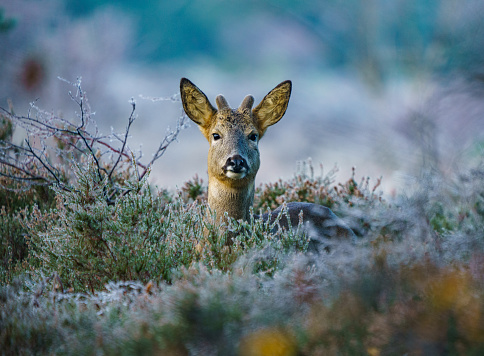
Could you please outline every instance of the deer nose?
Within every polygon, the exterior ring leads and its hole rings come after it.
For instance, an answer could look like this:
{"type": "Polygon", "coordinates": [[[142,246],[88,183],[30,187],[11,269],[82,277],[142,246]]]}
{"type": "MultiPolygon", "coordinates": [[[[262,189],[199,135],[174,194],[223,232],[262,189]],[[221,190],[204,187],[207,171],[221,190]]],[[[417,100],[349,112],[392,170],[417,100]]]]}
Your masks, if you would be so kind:
{"type": "Polygon", "coordinates": [[[245,159],[241,156],[239,155],[235,155],[233,156],[228,158],[226,163],[226,167],[235,172],[239,172],[247,168],[247,163],[245,159]]]}

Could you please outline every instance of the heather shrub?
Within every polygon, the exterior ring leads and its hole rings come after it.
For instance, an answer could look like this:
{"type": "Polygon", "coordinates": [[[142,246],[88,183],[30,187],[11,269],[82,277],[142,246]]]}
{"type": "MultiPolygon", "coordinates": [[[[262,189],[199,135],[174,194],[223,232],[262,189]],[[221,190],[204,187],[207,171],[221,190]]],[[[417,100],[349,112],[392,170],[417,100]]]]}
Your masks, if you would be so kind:
{"type": "Polygon", "coordinates": [[[298,169],[293,178],[285,181],[281,179],[274,183],[263,184],[256,189],[254,206],[256,211],[265,211],[269,209],[275,209],[285,202],[306,202],[318,204],[329,207],[349,225],[358,236],[367,236],[370,230],[376,235],[383,234],[390,230],[395,233],[400,229],[402,224],[390,219],[378,219],[377,216],[388,215],[389,211],[394,211],[391,207],[382,197],[382,193],[377,190],[380,185],[382,178],[377,179],[372,187],[369,177],[363,177],[358,184],[356,177],[356,171],[353,167],[352,176],[343,183],[335,184],[335,178],[338,170],[336,166],[325,174],[322,165],[320,174],[315,174],[311,160],[299,162],[298,169]]]}
{"type": "MultiPolygon", "coordinates": [[[[0,242],[0,253],[1,259],[0,272],[0,283],[7,283],[22,270],[21,264],[23,263],[29,252],[29,247],[25,238],[29,232],[22,223],[26,214],[36,206],[43,210],[55,205],[54,194],[48,187],[42,186],[34,186],[27,190],[22,189],[16,190],[0,189],[0,235],[2,238],[0,242]]],[[[11,186],[16,184],[11,182],[11,186]]]]}
{"type": "MultiPolygon", "coordinates": [[[[11,166],[0,164],[0,236],[2,237],[0,241],[0,255],[1,259],[0,272],[0,283],[6,283],[12,279],[18,272],[22,263],[28,254],[28,246],[25,239],[27,231],[23,226],[21,222],[26,211],[29,211],[33,205],[37,205],[40,209],[44,210],[54,206],[54,194],[47,186],[39,185],[32,185],[26,186],[20,182],[10,178],[15,175],[22,176],[22,172],[11,166]]],[[[7,142],[11,141],[14,130],[12,122],[7,116],[0,114],[0,157],[3,158],[9,149],[7,142]]]]}
{"type": "Polygon", "coordinates": [[[306,161],[298,162],[298,168],[293,178],[285,181],[281,179],[275,183],[264,184],[256,189],[255,204],[256,209],[275,209],[284,202],[308,202],[323,205],[336,210],[343,205],[353,206],[352,199],[362,198],[363,201],[377,201],[382,202],[381,196],[382,194],[376,191],[380,184],[381,178],[370,188],[370,178],[362,178],[359,184],[356,180],[356,170],[353,168],[351,177],[346,182],[335,185],[336,177],[338,170],[337,166],[334,167],[325,174],[321,163],[320,167],[321,173],[317,175],[314,172],[314,167],[310,158],[306,161]]]}
{"type": "Polygon", "coordinates": [[[2,271],[0,279],[0,283],[3,284],[11,280],[15,272],[17,265],[26,257],[28,249],[24,236],[26,231],[22,226],[20,213],[12,214],[7,212],[3,205],[0,211],[0,234],[2,238],[0,245],[1,266],[0,269],[2,271]]]}
{"type": "Polygon", "coordinates": [[[274,183],[268,183],[260,186],[256,189],[254,206],[256,211],[260,209],[264,210],[269,209],[275,209],[280,206],[283,202],[290,202],[297,201],[321,204],[331,208],[336,204],[335,199],[339,194],[334,189],[333,185],[337,168],[335,167],[326,174],[323,174],[322,165],[320,175],[315,176],[312,162],[309,160],[300,162],[298,169],[294,177],[286,181],[280,179],[274,183]]]}
{"type": "MultiPolygon", "coordinates": [[[[240,255],[251,249],[266,250],[259,259],[258,271],[272,273],[277,266],[278,255],[288,250],[306,250],[307,242],[302,235],[292,231],[272,233],[274,225],[263,221],[242,222],[232,221],[224,229],[204,218],[209,213],[205,201],[188,202],[194,197],[188,199],[183,192],[168,199],[165,190],[158,194],[152,192],[146,179],[124,182],[129,193],[118,197],[113,205],[105,200],[105,192],[110,190],[108,180],[98,181],[95,163],[91,162],[86,168],[78,167],[76,185],[72,191],[67,191],[55,186],[56,207],[45,212],[37,207],[22,220],[29,232],[27,241],[31,245],[29,260],[31,277],[37,281],[56,272],[66,288],[72,288],[76,291],[97,291],[110,281],[136,280],[146,283],[151,280],[162,280],[170,282],[174,271],[198,262],[210,269],[228,271],[240,255]],[[229,248],[224,244],[229,235],[234,237],[234,244],[229,248]]],[[[195,185],[196,181],[187,183],[187,187],[195,185]]]]}
{"type": "MultiPolygon", "coordinates": [[[[78,248],[83,249],[88,245],[95,249],[102,245],[108,250],[93,253],[99,256],[109,252],[110,258],[117,258],[114,253],[110,253],[108,244],[103,243],[102,232],[110,214],[116,213],[110,208],[119,197],[126,197],[132,189],[141,190],[137,184],[144,180],[156,160],[160,158],[185,126],[184,115],[179,117],[174,130],[169,130],[147,165],[140,161],[142,153],[131,150],[128,143],[130,129],[137,117],[135,113],[136,101],[130,99],[131,111],[124,133],[101,134],[98,129],[86,94],[79,78],[74,82],[60,80],[75,89],[68,92],[68,96],[75,107],[74,113],[55,113],[41,109],[34,101],[26,117],[16,114],[10,100],[8,110],[0,107],[0,188],[0,198],[2,239],[0,243],[1,270],[0,279],[2,283],[10,283],[13,277],[25,270],[35,270],[42,259],[38,255],[58,238],[63,241],[59,234],[55,237],[36,240],[35,230],[44,236],[47,228],[57,229],[60,219],[71,219],[79,225],[70,227],[71,231],[78,231],[81,235],[94,234],[85,240],[81,239],[78,248]],[[88,210],[73,216],[67,213],[61,201],[73,208],[81,207],[95,211],[94,215],[88,210]],[[27,137],[19,142],[13,132],[19,127],[27,137]],[[65,192],[65,200],[59,196],[65,192]],[[101,242],[92,242],[99,237],[101,242]],[[27,256],[33,257],[27,262],[27,256]]],[[[88,255],[64,265],[64,270],[73,263],[90,265],[88,255]]],[[[56,254],[51,254],[42,262],[55,264],[56,254]]],[[[107,273],[125,276],[121,271],[107,273]]],[[[103,262],[97,262],[97,268],[102,269],[103,262]]]]}

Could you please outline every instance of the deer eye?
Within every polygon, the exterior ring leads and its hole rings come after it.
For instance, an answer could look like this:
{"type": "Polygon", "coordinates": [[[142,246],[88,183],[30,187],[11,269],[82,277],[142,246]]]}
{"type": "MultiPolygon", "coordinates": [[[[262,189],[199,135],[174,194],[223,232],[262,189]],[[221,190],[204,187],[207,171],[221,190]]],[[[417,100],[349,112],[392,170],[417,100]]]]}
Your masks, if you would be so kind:
{"type": "Polygon", "coordinates": [[[215,141],[220,139],[221,138],[219,134],[215,133],[212,134],[214,141],[215,139],[215,141]]]}
{"type": "Polygon", "coordinates": [[[257,139],[257,134],[253,133],[249,135],[249,139],[252,141],[256,141],[257,139]]]}

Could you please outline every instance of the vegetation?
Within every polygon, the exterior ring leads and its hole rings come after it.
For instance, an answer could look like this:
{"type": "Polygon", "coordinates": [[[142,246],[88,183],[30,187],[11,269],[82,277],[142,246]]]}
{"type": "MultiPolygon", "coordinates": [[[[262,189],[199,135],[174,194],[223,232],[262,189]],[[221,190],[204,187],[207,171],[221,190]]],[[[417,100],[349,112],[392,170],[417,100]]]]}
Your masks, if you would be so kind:
{"type": "MultiPolygon", "coordinates": [[[[434,174],[425,178],[411,194],[385,201],[368,180],[356,181],[355,174],[344,184],[334,184],[335,170],[316,176],[310,162],[304,163],[293,179],[258,187],[256,194],[256,209],[273,209],[284,202],[296,200],[314,202],[329,206],[348,222],[360,237],[355,245],[337,244],[331,253],[316,256],[306,253],[307,241],[297,230],[273,233],[272,227],[260,220],[245,222],[230,221],[226,230],[207,223],[206,187],[197,176],[176,193],[148,186],[146,174],[140,178],[136,161],[117,166],[114,179],[109,179],[109,169],[99,170],[100,163],[85,149],[75,166],[68,160],[59,160],[57,168],[65,181],[45,181],[49,185],[25,184],[15,167],[2,164],[2,184],[6,189],[1,190],[2,268],[0,339],[3,354],[130,354],[311,355],[326,354],[369,355],[416,354],[481,354],[484,350],[484,239],[484,168],[479,167],[452,179],[434,174]],[[229,248],[223,244],[230,231],[235,243],[229,248]]],[[[30,168],[30,173],[54,166],[54,162],[37,160],[30,168]]],[[[2,132],[11,132],[16,116],[4,114],[2,132]]],[[[2,139],[4,149],[11,135],[3,134],[2,139]]],[[[69,145],[60,147],[68,157],[69,145]]],[[[116,166],[107,160],[102,167],[116,166]]]]}
{"type": "MultiPolygon", "coordinates": [[[[12,108],[0,110],[0,348],[2,355],[58,354],[275,355],[484,355],[484,168],[483,164],[444,175],[435,170],[422,174],[411,187],[392,199],[378,193],[379,180],[356,179],[357,172],[344,182],[336,183],[335,170],[315,175],[311,162],[304,163],[294,177],[257,187],[254,211],[273,209],[288,201],[306,201],[326,205],[343,218],[359,237],[354,244],[335,241],[333,250],[324,255],[307,254],[307,242],[300,230],[276,232],[262,220],[228,222],[228,229],[220,229],[203,218],[211,213],[206,204],[206,185],[196,176],[176,192],[148,185],[150,168],[184,127],[183,117],[161,143],[150,162],[141,163],[142,153],[128,149],[129,131],[136,118],[134,100],[123,134],[99,135],[80,81],[73,82],[71,97],[77,110],[74,115],[57,116],[33,105],[27,117],[18,116],[12,108]],[[14,143],[14,130],[25,130],[27,141],[14,143]],[[230,248],[223,243],[229,234],[235,238],[230,248]]],[[[141,20],[136,37],[149,39],[150,46],[128,48],[140,59],[156,62],[205,55],[219,65],[232,68],[244,63],[264,63],[247,61],[263,51],[253,51],[254,41],[242,41],[234,35],[255,36],[243,29],[257,25],[257,15],[316,38],[313,54],[289,58],[310,72],[326,68],[355,70],[369,82],[377,86],[393,75],[451,74],[455,72],[482,82],[482,4],[478,2],[429,1],[385,2],[299,2],[287,1],[187,3],[146,1],[133,6],[131,1],[121,0],[121,6],[141,20]],[[248,19],[239,26],[242,13],[248,19]]],[[[64,17],[50,18],[58,2],[43,3],[33,10],[39,23],[15,18],[0,7],[0,33],[5,53],[23,63],[23,71],[5,61],[1,71],[10,95],[16,88],[12,84],[23,72],[23,88],[37,88],[50,61],[58,70],[63,66],[46,59],[71,50],[63,65],[68,68],[83,53],[98,54],[93,77],[97,77],[121,55],[117,50],[97,51],[86,41],[73,41],[71,36],[47,36],[42,26],[61,32],[64,17]],[[51,40],[56,46],[39,45],[44,59],[24,60],[25,46],[33,48],[39,38],[51,40]],[[66,44],[81,42],[78,52],[66,44]]],[[[107,1],[66,2],[70,14],[93,11],[107,1]]],[[[117,26],[106,42],[129,45],[121,29],[130,25],[116,15],[117,26]]],[[[422,155],[435,153],[422,144],[422,155]]],[[[477,147],[477,156],[482,160],[482,147],[477,147]]],[[[411,138],[426,140],[410,131],[411,138]]],[[[27,2],[23,6],[30,9],[35,3],[27,2]]]]}

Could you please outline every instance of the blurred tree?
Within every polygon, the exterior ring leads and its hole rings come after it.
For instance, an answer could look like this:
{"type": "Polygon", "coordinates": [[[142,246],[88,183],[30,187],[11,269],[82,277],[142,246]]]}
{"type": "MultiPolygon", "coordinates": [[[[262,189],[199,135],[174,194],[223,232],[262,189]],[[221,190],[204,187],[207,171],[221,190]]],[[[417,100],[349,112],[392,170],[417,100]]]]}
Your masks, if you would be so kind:
{"type": "MultiPolygon", "coordinates": [[[[87,0],[81,2],[69,0],[66,5],[69,12],[75,16],[89,15],[96,8],[107,5],[120,7],[138,21],[137,41],[134,46],[137,58],[155,62],[201,55],[219,63],[230,60],[230,46],[222,35],[236,23],[242,28],[250,28],[252,19],[257,15],[266,14],[277,18],[289,31],[296,25],[305,29],[319,44],[321,50],[316,54],[322,67],[356,70],[370,83],[377,84],[384,81],[386,77],[396,75],[420,75],[424,73],[451,73],[456,70],[472,73],[482,73],[484,60],[484,23],[481,18],[484,13],[484,2],[477,0],[458,1],[454,0],[396,0],[391,2],[383,0],[328,0],[323,2],[280,0],[245,1],[193,0],[166,1],[152,0],[137,2],[130,0],[109,1],[87,0]]],[[[252,48],[245,48],[246,53],[252,48]]]]}
{"type": "Polygon", "coordinates": [[[191,1],[185,0],[171,1],[148,0],[141,2],[135,2],[131,0],[106,1],[88,0],[81,2],[71,0],[66,3],[68,13],[74,16],[85,16],[90,14],[97,8],[108,5],[119,7],[133,17],[137,23],[137,42],[134,46],[137,60],[143,59],[153,62],[176,58],[188,58],[192,55],[203,55],[215,58],[220,57],[223,52],[223,44],[217,39],[224,26],[229,26],[234,17],[243,16],[252,9],[241,2],[203,1],[191,1]]]}
{"type": "Polygon", "coordinates": [[[12,29],[16,24],[16,23],[15,19],[11,18],[5,18],[4,15],[4,9],[2,8],[0,8],[0,33],[2,32],[6,32],[12,29]]]}

